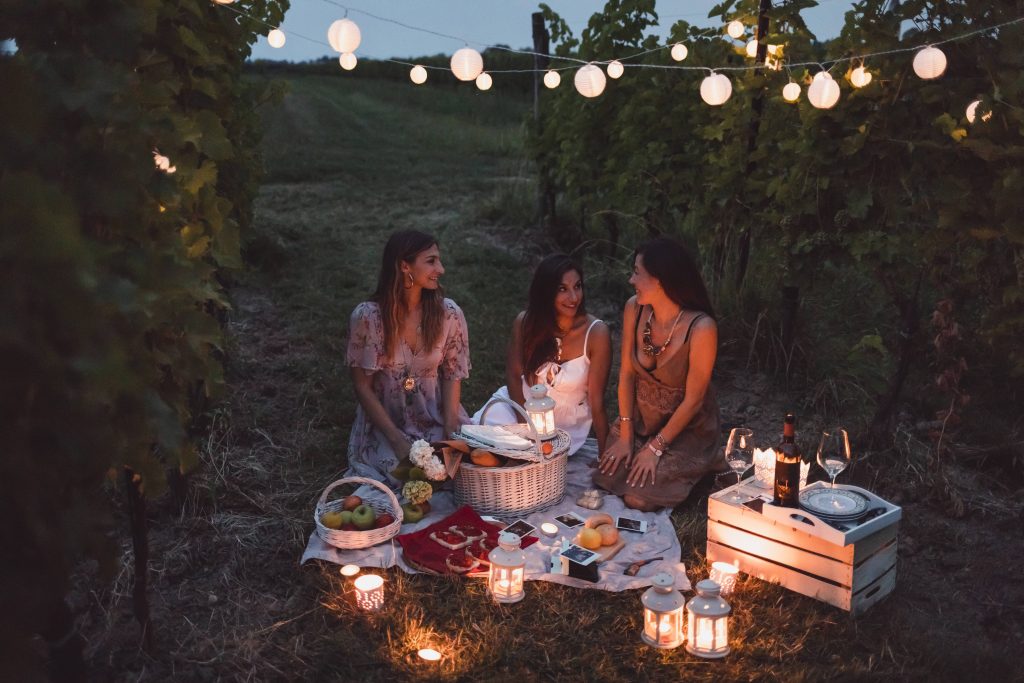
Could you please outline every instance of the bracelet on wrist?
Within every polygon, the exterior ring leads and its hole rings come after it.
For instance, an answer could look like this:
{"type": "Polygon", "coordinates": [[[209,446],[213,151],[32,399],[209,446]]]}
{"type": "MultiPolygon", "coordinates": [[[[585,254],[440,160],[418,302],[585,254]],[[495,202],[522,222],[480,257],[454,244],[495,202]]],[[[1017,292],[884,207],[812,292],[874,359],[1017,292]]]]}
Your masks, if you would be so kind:
{"type": "Polygon", "coordinates": [[[616,419],[621,422],[631,422],[633,418],[626,416],[621,415],[616,419]]]}
{"type": "Polygon", "coordinates": [[[663,449],[667,448],[667,444],[664,438],[660,432],[656,434],[655,438],[658,442],[659,446],[663,449]]]}

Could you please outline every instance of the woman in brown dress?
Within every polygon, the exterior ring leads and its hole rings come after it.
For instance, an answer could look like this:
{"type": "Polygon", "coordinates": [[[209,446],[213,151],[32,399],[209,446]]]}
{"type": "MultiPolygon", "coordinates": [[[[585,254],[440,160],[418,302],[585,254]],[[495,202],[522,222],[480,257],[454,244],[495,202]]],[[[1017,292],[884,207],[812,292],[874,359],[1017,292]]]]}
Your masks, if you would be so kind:
{"type": "Polygon", "coordinates": [[[663,236],[642,244],[636,251],[631,282],[637,294],[626,303],[623,316],[622,358],[618,388],[619,419],[609,435],[608,447],[601,456],[593,477],[595,484],[622,497],[628,507],[645,511],[678,505],[705,474],[728,470],[719,445],[719,410],[710,381],[717,353],[717,327],[707,291],[695,264],[681,244],[663,236]]]}

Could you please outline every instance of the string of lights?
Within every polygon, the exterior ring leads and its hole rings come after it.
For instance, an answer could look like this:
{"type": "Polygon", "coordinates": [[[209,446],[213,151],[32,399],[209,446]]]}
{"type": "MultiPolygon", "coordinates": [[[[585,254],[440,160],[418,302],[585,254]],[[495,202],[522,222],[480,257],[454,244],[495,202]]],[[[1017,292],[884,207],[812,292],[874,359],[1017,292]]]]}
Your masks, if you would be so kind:
{"type": "MultiPolygon", "coordinates": [[[[731,97],[732,83],[723,72],[740,73],[761,70],[787,70],[789,81],[781,92],[786,102],[798,102],[803,89],[791,76],[798,69],[817,69],[807,89],[807,97],[813,107],[828,109],[835,105],[840,95],[840,87],[829,72],[840,64],[860,64],[850,70],[849,80],[856,89],[871,83],[872,75],[866,66],[868,60],[899,54],[915,53],[912,66],[921,79],[936,79],[945,72],[947,61],[939,46],[994,32],[1024,21],[1022,17],[923,44],[815,61],[791,62],[781,58],[780,46],[768,44],[764,63],[708,66],[703,65],[663,64],[636,61],[651,54],[668,50],[673,61],[683,62],[690,52],[685,42],[673,42],[617,58],[590,61],[562,55],[549,55],[497,45],[491,45],[412,25],[331,0],[321,1],[344,10],[345,16],[331,24],[327,32],[328,42],[293,32],[289,33],[310,42],[328,47],[338,53],[340,66],[347,70],[355,69],[358,61],[355,52],[361,41],[361,29],[347,16],[350,12],[412,30],[460,42],[464,45],[452,55],[449,68],[387,58],[379,61],[410,67],[410,80],[419,86],[427,81],[429,71],[451,71],[460,81],[474,81],[482,91],[493,86],[493,74],[544,73],[543,82],[549,88],[559,87],[562,72],[575,69],[574,86],[581,95],[592,99],[603,93],[608,78],[616,79],[622,76],[626,68],[657,69],[707,73],[700,86],[701,97],[708,105],[719,106],[731,97]],[[503,69],[485,70],[481,54],[469,45],[570,63],[543,69],[503,69]]],[[[233,6],[234,0],[212,0],[218,5],[270,28],[267,41],[274,47],[284,46],[285,35],[279,26],[274,26],[233,6]]],[[[730,39],[739,40],[746,38],[748,29],[742,22],[734,20],[725,25],[724,32],[730,39]]],[[[710,28],[696,34],[692,39],[700,40],[721,33],[720,29],[710,28]]],[[[758,53],[756,38],[746,44],[746,54],[753,59],[758,53]]],[[[968,119],[973,123],[977,100],[968,106],[968,119]]]]}

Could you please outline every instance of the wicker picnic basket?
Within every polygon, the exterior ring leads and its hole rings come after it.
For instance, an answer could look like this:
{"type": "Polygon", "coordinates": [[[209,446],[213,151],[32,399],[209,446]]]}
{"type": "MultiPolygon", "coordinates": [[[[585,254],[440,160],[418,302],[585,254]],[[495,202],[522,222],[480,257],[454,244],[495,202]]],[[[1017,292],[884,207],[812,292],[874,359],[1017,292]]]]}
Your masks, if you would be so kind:
{"type": "Polygon", "coordinates": [[[314,510],[314,520],[318,536],[326,543],[341,549],[360,549],[369,547],[388,540],[397,534],[403,521],[403,513],[397,498],[389,488],[376,480],[360,477],[350,477],[337,480],[325,488],[314,510]],[[336,488],[345,484],[366,484],[375,486],[386,494],[387,501],[364,499],[364,503],[373,508],[378,515],[386,513],[393,515],[394,521],[384,527],[362,531],[346,531],[327,528],[320,521],[322,515],[327,512],[342,510],[343,499],[327,500],[328,495],[336,488]]]}
{"type": "MultiPolygon", "coordinates": [[[[555,437],[545,443],[551,443],[551,454],[543,454],[542,442],[530,424],[505,425],[506,430],[535,440],[534,450],[521,450],[502,448],[479,441],[463,433],[459,436],[473,447],[486,449],[496,454],[524,461],[521,465],[498,467],[475,466],[464,458],[454,478],[455,499],[459,505],[467,504],[480,514],[501,515],[523,515],[550,508],[561,501],[565,493],[567,464],[570,436],[560,429],[555,437]]],[[[497,397],[489,402],[481,415],[481,424],[489,406],[497,402],[507,403],[522,412],[517,404],[497,397]]]]}

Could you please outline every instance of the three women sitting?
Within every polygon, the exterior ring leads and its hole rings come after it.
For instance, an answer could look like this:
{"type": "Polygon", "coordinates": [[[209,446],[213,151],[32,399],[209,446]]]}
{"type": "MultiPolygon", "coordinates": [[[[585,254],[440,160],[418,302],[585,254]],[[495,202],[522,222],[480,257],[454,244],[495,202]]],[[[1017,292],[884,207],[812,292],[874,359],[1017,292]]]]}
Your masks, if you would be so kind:
{"type": "MultiPolygon", "coordinates": [[[[719,433],[718,410],[710,383],[717,347],[717,330],[708,296],[696,266],[680,244],[671,239],[658,238],[638,247],[630,280],[637,293],[625,304],[618,398],[620,420],[610,429],[603,401],[611,362],[611,342],[608,326],[585,311],[582,268],[565,255],[548,256],[537,268],[531,282],[527,307],[513,321],[506,363],[506,384],[494,394],[522,404],[531,384],[544,383],[555,402],[555,424],[571,436],[570,455],[583,447],[593,429],[600,470],[594,473],[594,483],[622,497],[628,506],[647,511],[680,503],[704,474],[727,469],[717,446],[719,433]]],[[[387,243],[376,291],[370,301],[359,304],[351,314],[348,359],[358,404],[349,444],[349,473],[395,483],[390,474],[415,439],[444,439],[470,420],[460,406],[460,381],[469,374],[468,332],[461,308],[444,296],[438,280],[444,272],[436,239],[415,230],[394,234],[387,243]]],[[[488,424],[510,424],[519,416],[499,401],[486,412],[488,424]]]]}

